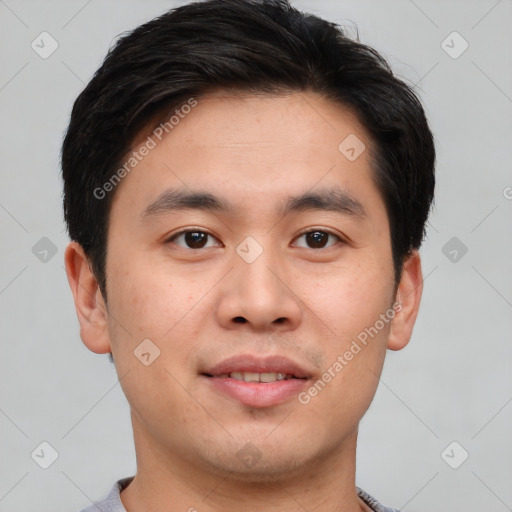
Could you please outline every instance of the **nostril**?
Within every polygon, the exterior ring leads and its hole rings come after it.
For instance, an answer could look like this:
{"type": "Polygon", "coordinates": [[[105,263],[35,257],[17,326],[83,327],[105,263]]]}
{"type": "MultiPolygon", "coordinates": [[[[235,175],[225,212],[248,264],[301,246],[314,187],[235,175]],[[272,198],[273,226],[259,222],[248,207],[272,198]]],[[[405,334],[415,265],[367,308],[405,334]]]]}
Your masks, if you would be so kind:
{"type": "Polygon", "coordinates": [[[234,322],[239,323],[245,323],[248,321],[244,318],[239,316],[237,317],[233,318],[234,322]]]}

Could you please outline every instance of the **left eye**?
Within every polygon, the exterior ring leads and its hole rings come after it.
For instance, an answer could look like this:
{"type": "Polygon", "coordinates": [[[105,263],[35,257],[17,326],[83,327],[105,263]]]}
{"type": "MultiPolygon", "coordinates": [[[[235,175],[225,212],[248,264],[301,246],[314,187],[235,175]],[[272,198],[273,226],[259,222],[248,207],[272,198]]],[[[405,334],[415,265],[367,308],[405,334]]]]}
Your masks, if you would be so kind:
{"type": "Polygon", "coordinates": [[[302,247],[317,249],[320,249],[331,246],[338,242],[342,242],[342,239],[338,236],[330,232],[321,230],[314,230],[302,234],[296,239],[298,240],[301,238],[305,237],[305,241],[307,245],[302,247]],[[334,243],[327,245],[328,239],[330,237],[334,239],[334,243]]]}

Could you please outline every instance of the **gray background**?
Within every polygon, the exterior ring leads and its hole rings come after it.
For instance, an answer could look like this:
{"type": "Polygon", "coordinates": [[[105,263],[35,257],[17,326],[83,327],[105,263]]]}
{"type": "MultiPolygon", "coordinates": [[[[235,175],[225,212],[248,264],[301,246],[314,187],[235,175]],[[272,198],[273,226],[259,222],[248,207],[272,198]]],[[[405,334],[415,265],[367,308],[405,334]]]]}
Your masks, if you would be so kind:
{"type": "MultiPolygon", "coordinates": [[[[408,0],[296,1],[294,5],[345,25],[358,25],[361,40],[377,48],[390,62],[398,75],[418,87],[438,143],[437,196],[426,242],[422,250],[425,285],[422,305],[411,344],[401,352],[389,352],[377,396],[361,424],[358,452],[357,484],[387,505],[407,511],[512,511],[512,444],[510,438],[512,414],[512,273],[510,269],[512,250],[512,142],[512,0],[447,1],[408,0]],[[455,30],[470,46],[456,59],[464,41],[455,36],[442,43],[455,30]],[[462,464],[464,449],[470,455],[462,464]]],[[[90,353],[80,341],[78,323],[63,266],[63,254],[67,241],[62,218],[59,149],[73,101],[100,64],[115,36],[179,4],[167,1],[46,1],[0,0],[1,67],[0,88],[2,158],[0,200],[1,251],[0,280],[0,312],[2,335],[0,366],[0,512],[74,511],[105,495],[116,479],[135,473],[135,461],[128,406],[107,356],[90,353]],[[30,45],[46,30],[60,45],[48,59],[41,58],[30,45]],[[40,467],[51,453],[38,445],[46,440],[59,454],[48,470],[40,467]]]]}

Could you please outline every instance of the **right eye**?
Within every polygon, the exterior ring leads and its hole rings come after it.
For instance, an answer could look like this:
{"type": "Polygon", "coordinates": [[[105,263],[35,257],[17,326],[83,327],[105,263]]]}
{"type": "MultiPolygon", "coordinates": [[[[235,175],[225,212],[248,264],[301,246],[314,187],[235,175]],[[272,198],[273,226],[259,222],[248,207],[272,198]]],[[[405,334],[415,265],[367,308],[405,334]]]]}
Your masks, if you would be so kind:
{"type": "Polygon", "coordinates": [[[167,243],[171,242],[181,247],[192,249],[201,249],[209,247],[212,247],[212,245],[208,246],[208,238],[215,239],[212,234],[199,230],[195,229],[193,230],[184,230],[172,235],[167,241],[167,243]],[[177,240],[182,240],[182,243],[178,243],[177,240]]]}

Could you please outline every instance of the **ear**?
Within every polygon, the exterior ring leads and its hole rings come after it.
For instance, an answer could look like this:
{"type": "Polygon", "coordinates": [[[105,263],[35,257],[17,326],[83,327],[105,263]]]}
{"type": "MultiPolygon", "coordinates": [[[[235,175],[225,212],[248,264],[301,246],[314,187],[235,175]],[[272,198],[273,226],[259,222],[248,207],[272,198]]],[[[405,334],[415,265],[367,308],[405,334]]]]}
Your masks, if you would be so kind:
{"type": "Polygon", "coordinates": [[[108,312],[97,281],[90,268],[88,259],[81,245],[72,241],[67,247],[65,253],[65,264],[68,281],[74,298],[75,306],[80,326],[80,335],[83,342],[92,352],[99,353],[111,352],[108,328],[108,312]]]}
{"type": "Polygon", "coordinates": [[[401,350],[407,345],[411,337],[419,308],[423,287],[423,281],[420,256],[418,250],[413,250],[404,263],[401,279],[397,290],[396,299],[396,303],[402,306],[399,308],[395,306],[396,313],[391,325],[387,348],[393,350],[401,350]]]}

